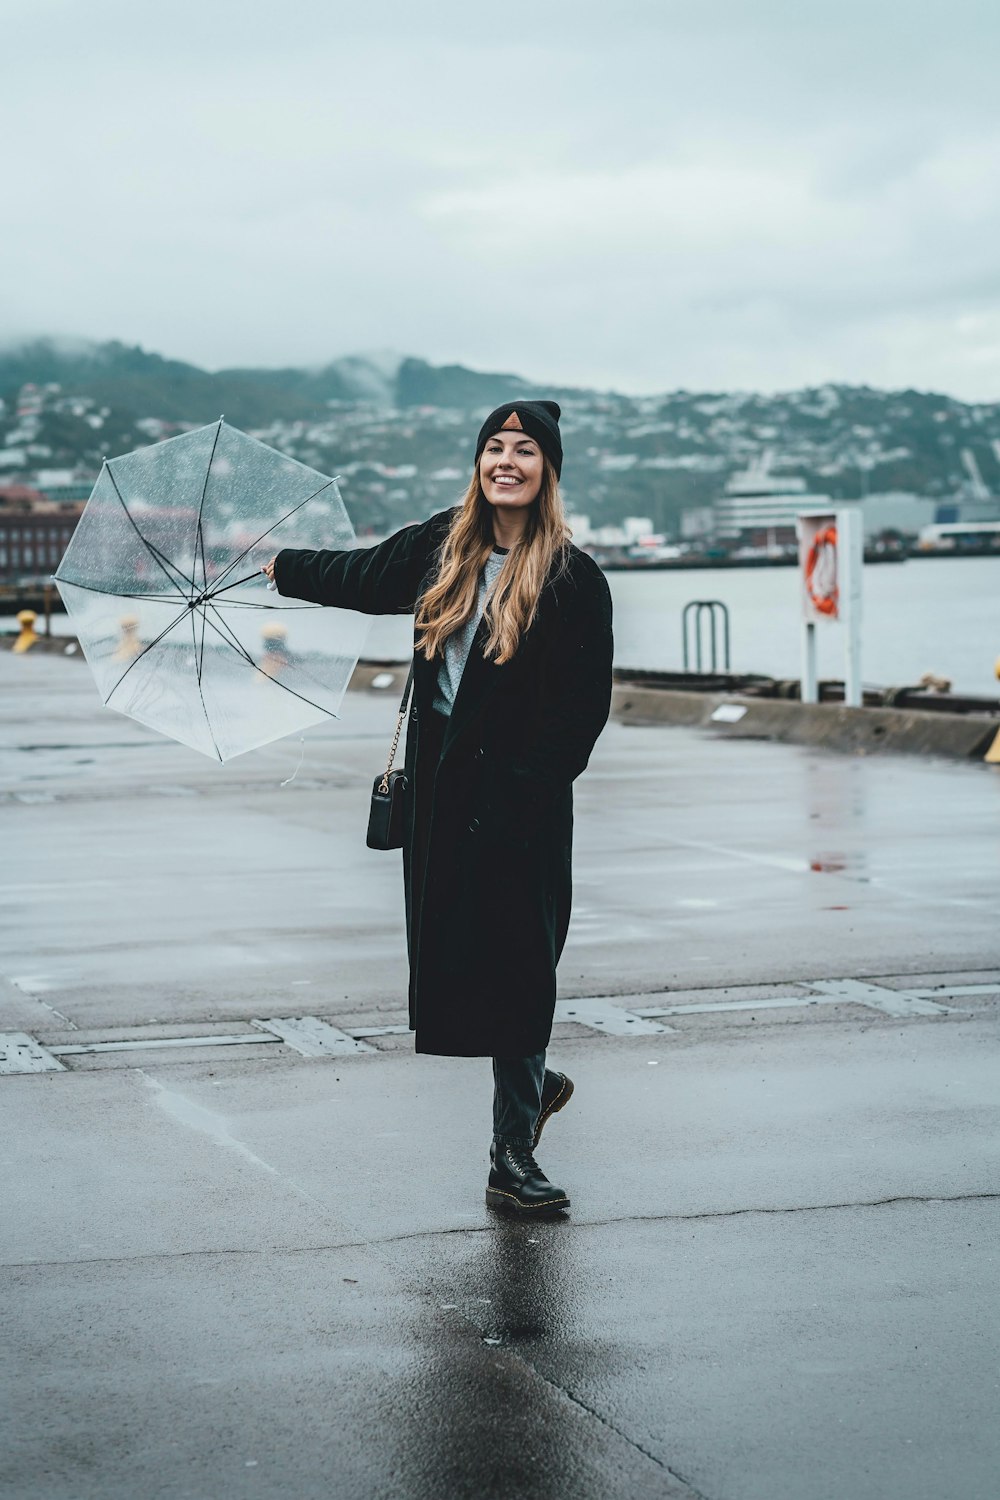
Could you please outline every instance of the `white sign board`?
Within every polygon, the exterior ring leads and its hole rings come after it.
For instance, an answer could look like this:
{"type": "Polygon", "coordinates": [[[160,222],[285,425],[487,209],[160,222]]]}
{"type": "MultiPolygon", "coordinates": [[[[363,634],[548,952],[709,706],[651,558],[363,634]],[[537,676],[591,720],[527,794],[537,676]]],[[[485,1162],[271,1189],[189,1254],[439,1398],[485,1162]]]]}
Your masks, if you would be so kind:
{"type": "Polygon", "coordinates": [[[860,658],[861,652],[861,592],[863,559],[862,518],[856,506],[833,513],[803,513],[797,519],[803,636],[802,702],[819,702],[816,650],[816,626],[822,620],[843,622],[846,626],[845,702],[851,706],[861,706],[863,699],[860,658]]]}

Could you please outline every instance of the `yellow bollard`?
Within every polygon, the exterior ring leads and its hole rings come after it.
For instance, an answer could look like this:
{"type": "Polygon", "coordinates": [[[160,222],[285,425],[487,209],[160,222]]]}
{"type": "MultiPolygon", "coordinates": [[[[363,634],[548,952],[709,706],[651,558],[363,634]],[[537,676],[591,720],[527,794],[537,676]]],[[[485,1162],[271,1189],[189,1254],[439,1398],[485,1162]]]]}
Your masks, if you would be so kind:
{"type": "Polygon", "coordinates": [[[261,631],[263,643],[263,656],[259,669],[265,675],[273,679],[279,677],[284,669],[291,663],[287,649],[287,631],[285,626],[279,623],[267,623],[261,631]]]}
{"type": "Polygon", "coordinates": [[[113,655],[113,659],[119,661],[132,661],[142,653],[143,647],[138,635],[139,623],[138,617],[134,615],[125,615],[120,618],[121,637],[113,655]]]}
{"type": "Polygon", "coordinates": [[[38,641],[39,637],[33,628],[37,617],[34,611],[25,609],[19,612],[16,617],[18,623],[21,628],[20,633],[12,649],[15,654],[26,653],[38,641]]]}

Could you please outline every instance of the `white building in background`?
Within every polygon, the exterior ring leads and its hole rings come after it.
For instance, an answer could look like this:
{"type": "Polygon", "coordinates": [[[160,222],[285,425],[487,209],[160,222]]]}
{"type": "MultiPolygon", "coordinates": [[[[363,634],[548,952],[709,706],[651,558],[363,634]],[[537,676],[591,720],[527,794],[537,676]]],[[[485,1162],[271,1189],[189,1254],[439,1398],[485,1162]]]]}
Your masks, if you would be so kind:
{"type": "Polygon", "coordinates": [[[626,544],[634,543],[650,536],[653,532],[653,523],[650,517],[641,517],[629,516],[624,519],[623,526],[626,544]]]}
{"type": "Polygon", "coordinates": [[[716,533],[722,536],[734,536],[745,532],[776,531],[794,527],[796,518],[802,511],[834,509],[834,503],[829,495],[808,492],[805,481],[798,477],[774,475],[770,470],[771,454],[766,451],[762,457],[744,471],[732,475],[714,506],[716,533]]]}
{"type": "Polygon", "coordinates": [[[652,538],[653,524],[650,517],[625,517],[621,525],[610,524],[594,528],[588,516],[569,514],[567,520],[573,534],[573,542],[579,546],[595,545],[610,547],[629,547],[652,538]]]}
{"type": "Polygon", "coordinates": [[[48,492],[51,487],[63,487],[73,484],[76,478],[76,471],[71,468],[56,468],[44,469],[40,468],[35,471],[34,478],[35,487],[44,493],[48,492]]]}

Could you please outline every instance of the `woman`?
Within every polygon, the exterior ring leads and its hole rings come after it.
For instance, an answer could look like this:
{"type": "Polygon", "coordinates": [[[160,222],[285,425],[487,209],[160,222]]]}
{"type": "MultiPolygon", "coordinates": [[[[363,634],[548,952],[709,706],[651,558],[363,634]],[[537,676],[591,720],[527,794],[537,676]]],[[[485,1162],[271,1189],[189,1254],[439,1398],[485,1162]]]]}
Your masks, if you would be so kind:
{"type": "Polygon", "coordinates": [[[399,532],[374,548],[352,551],[281,551],[264,569],[283,595],[374,614],[415,612],[414,684],[405,755],[408,788],[403,853],[410,974],[408,1004],[418,1052],[455,1056],[492,1056],[494,1069],[494,1132],[486,1200],[493,1207],[531,1213],[566,1209],[570,1198],[543,1175],[532,1154],[547,1118],[566,1104],[574,1088],[566,1075],[544,1068],[555,1003],[555,972],[567,932],[571,898],[572,781],[583,771],[610,709],[612,653],[611,602],[605,578],[595,563],[570,543],[558,487],[562,456],[557,403],[525,401],[503,405],[488,416],[479,434],[471,483],[461,507],[399,532]]]}

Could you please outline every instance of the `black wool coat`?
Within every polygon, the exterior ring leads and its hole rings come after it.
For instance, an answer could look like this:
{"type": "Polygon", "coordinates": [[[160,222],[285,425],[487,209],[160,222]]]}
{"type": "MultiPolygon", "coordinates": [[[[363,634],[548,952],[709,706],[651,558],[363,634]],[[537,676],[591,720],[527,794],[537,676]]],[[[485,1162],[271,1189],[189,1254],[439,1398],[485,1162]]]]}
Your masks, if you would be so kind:
{"type": "MultiPolygon", "coordinates": [[[[565,570],[554,574],[543,590],[535,620],[512,660],[499,666],[484,657],[485,626],[480,622],[455,700],[439,760],[421,752],[421,728],[431,718],[439,663],[415,652],[413,695],[404,765],[409,779],[403,858],[410,968],[409,1009],[418,1053],[517,1058],[541,1051],[549,1042],[556,994],[555,970],[566,938],[571,906],[572,782],[584,769],[609,713],[612,669],[612,613],[608,583],[593,560],[571,545],[565,570]],[[432,797],[424,869],[415,853],[413,810],[416,789],[432,797]]],[[[431,577],[454,512],[444,512],[371,548],[347,551],[285,549],[276,556],[275,579],[280,594],[371,614],[411,613],[431,577]]]]}

